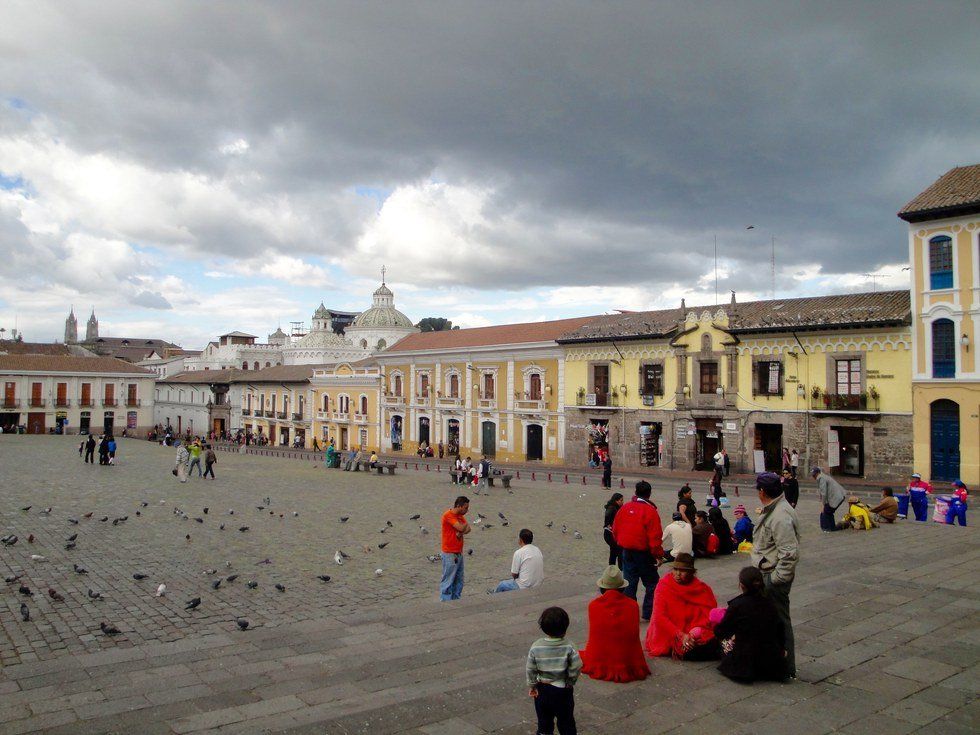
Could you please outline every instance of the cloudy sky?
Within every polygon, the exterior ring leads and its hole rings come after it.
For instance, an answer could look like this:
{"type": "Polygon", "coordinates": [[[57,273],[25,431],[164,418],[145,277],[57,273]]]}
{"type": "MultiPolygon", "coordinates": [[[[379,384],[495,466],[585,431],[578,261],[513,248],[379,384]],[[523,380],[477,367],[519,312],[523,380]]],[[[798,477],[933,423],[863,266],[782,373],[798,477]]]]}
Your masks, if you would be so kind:
{"type": "Polygon", "coordinates": [[[94,304],[105,335],[168,338],[191,348],[230,328],[264,335],[294,320],[307,321],[320,300],[337,309],[365,309],[385,263],[398,306],[411,317],[442,316],[467,326],[677,305],[714,302],[714,240],[722,299],[734,288],[742,301],[769,295],[770,243],[775,237],[778,295],[871,290],[866,273],[884,273],[878,287],[905,287],[906,235],[894,212],[949,167],[980,162],[980,51],[974,3],[754,3],[579,3],[57,2],[7,0],[0,7],[0,327],[18,327],[32,340],[62,339],[65,314],[73,303],[82,324],[94,304]]]}

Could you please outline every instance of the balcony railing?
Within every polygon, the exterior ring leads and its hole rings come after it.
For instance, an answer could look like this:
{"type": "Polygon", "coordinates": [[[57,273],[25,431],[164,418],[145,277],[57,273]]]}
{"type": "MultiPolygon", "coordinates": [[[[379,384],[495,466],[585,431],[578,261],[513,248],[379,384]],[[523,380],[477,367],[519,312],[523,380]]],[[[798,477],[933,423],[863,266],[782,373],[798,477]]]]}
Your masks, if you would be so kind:
{"type": "Polygon", "coordinates": [[[333,411],[332,414],[333,419],[337,421],[349,421],[349,412],[345,411],[333,411]]]}
{"type": "Polygon", "coordinates": [[[405,397],[400,395],[387,394],[382,397],[382,401],[384,405],[389,406],[405,406],[405,397]]]}
{"type": "Polygon", "coordinates": [[[276,414],[277,418],[282,420],[286,420],[288,416],[288,413],[284,411],[281,411],[276,414]]]}
{"type": "Polygon", "coordinates": [[[140,399],[132,398],[127,398],[126,403],[127,407],[136,407],[140,406],[140,399]]]}
{"type": "Polygon", "coordinates": [[[879,398],[877,394],[871,395],[867,393],[851,394],[822,393],[816,396],[811,396],[811,410],[822,411],[853,412],[861,412],[868,411],[875,412],[879,411],[879,398]]]}
{"type": "Polygon", "coordinates": [[[331,416],[331,412],[323,410],[316,410],[316,416],[317,420],[325,421],[330,420],[331,416]]]}
{"type": "Polygon", "coordinates": [[[294,421],[303,421],[304,417],[302,412],[295,412],[291,414],[291,419],[294,421]]]}
{"type": "Polygon", "coordinates": [[[578,394],[576,397],[576,406],[615,407],[620,407],[620,396],[607,393],[595,393],[591,394],[588,393],[584,394],[578,394]]]}
{"type": "Polygon", "coordinates": [[[462,407],[462,399],[459,397],[436,397],[436,406],[442,408],[447,408],[462,407]]]}
{"type": "Polygon", "coordinates": [[[46,403],[44,398],[32,398],[28,400],[31,407],[44,407],[46,403]]]}
{"type": "Polygon", "coordinates": [[[542,399],[516,399],[514,406],[515,410],[521,412],[540,412],[545,410],[545,401],[542,399]]]}
{"type": "Polygon", "coordinates": [[[57,407],[70,407],[71,403],[70,399],[64,398],[57,398],[54,405],[57,407]]]}
{"type": "Polygon", "coordinates": [[[105,397],[103,400],[103,406],[117,406],[117,401],[115,398],[105,397]]]}
{"type": "Polygon", "coordinates": [[[488,409],[492,410],[496,408],[496,403],[497,403],[495,398],[479,398],[477,401],[477,407],[484,410],[488,409]]]}
{"type": "Polygon", "coordinates": [[[79,406],[84,407],[94,407],[94,400],[90,398],[83,398],[79,400],[79,406]]]}
{"type": "Polygon", "coordinates": [[[358,424],[365,424],[368,422],[368,418],[367,414],[364,414],[355,412],[353,416],[354,422],[358,424]]]}
{"type": "Polygon", "coordinates": [[[246,408],[242,408],[241,412],[243,416],[250,416],[252,413],[251,409],[246,408]]]}

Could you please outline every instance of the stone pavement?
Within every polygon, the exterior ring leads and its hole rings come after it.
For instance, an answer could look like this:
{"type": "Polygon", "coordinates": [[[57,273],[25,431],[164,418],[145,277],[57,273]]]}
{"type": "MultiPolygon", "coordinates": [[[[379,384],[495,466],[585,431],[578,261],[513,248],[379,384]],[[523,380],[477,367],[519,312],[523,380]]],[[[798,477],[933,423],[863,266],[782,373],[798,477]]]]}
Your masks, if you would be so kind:
{"type": "MultiPolygon", "coordinates": [[[[401,472],[395,477],[342,473],[287,459],[220,454],[216,483],[196,479],[180,486],[170,474],[173,450],[136,440],[122,442],[118,467],[82,466],[71,437],[4,437],[0,443],[0,533],[20,536],[18,545],[0,549],[0,570],[34,589],[29,623],[20,621],[17,585],[0,587],[0,732],[288,733],[533,733],[533,709],[523,684],[523,661],[541,608],[560,603],[572,615],[571,639],[585,642],[585,609],[607,555],[600,534],[604,493],[599,488],[515,483],[514,494],[495,488],[487,499],[469,494],[492,528],[471,534],[464,599],[452,604],[435,600],[439,568],[424,558],[438,550],[438,516],[457,493],[441,474],[401,472]],[[546,557],[547,582],[538,590],[488,597],[483,590],[505,576],[518,529],[531,526],[546,557]],[[214,591],[206,568],[240,577],[214,591]],[[101,619],[121,628],[117,639],[100,634],[101,619]],[[331,561],[337,547],[352,555],[342,568],[331,561]],[[233,623],[243,615],[255,626],[243,634],[233,623]],[[67,599],[54,603],[43,594],[50,585],[67,599]],[[184,601],[202,596],[200,609],[185,612],[184,601]],[[65,551],[64,538],[78,532],[77,549],[65,551]],[[161,580],[170,590],[164,599],[152,595],[161,580]],[[102,591],[104,601],[88,599],[88,587],[102,591]],[[255,509],[268,494],[273,512],[255,509]],[[90,575],[75,575],[73,562],[88,568],[90,575]],[[151,576],[140,583],[131,578],[137,570],[151,576]],[[187,511],[187,521],[173,514],[174,505],[187,511]]],[[[582,733],[951,733],[977,732],[980,641],[977,586],[980,552],[975,530],[905,522],[866,533],[819,534],[814,501],[803,499],[804,547],[792,600],[801,678],[792,684],[735,686],[707,665],[652,660],[653,678],[626,686],[582,679],[576,689],[577,717],[582,733]]],[[[734,596],[741,557],[699,562],[699,573],[723,600],[734,596]]],[[[673,491],[657,486],[654,499],[664,509],[672,506],[673,491]]]]}

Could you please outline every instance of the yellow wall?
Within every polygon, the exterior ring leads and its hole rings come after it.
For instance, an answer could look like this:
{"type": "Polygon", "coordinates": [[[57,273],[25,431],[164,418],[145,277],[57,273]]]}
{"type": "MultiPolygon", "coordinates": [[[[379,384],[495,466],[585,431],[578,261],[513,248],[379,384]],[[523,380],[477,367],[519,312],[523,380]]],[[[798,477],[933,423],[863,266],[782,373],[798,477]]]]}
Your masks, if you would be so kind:
{"type": "Polygon", "coordinates": [[[313,389],[312,411],[313,423],[312,435],[316,436],[320,445],[326,447],[329,440],[334,439],[336,449],[345,450],[362,448],[366,451],[377,450],[379,446],[379,374],[376,368],[366,369],[354,368],[347,364],[341,364],[332,370],[316,370],[312,379],[313,389]],[[347,416],[343,417],[340,411],[342,395],[349,398],[347,416]],[[367,413],[360,412],[362,395],[367,398],[367,413]],[[323,412],[324,396],[328,397],[328,412],[323,412]]]}
{"type": "MultiPolygon", "coordinates": [[[[960,477],[974,494],[980,485],[980,403],[980,386],[944,383],[928,384],[918,383],[913,386],[913,449],[915,470],[928,479],[931,473],[931,433],[930,429],[931,403],[944,399],[955,401],[960,407],[960,477]]],[[[938,489],[946,491],[946,483],[936,483],[938,489]]]]}

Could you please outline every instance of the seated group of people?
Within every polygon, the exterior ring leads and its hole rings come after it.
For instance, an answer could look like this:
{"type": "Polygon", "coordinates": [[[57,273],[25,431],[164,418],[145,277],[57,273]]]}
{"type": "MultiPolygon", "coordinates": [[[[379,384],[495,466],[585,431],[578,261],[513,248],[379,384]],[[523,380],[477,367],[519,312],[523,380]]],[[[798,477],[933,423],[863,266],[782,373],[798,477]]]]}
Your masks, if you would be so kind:
{"type": "Polygon", "coordinates": [[[686,485],[678,491],[677,511],[672,514],[672,522],[665,527],[663,533],[664,548],[671,548],[665,555],[666,561],[672,561],[676,555],[681,553],[690,554],[697,558],[702,558],[735,553],[740,543],[752,541],[753,525],[743,505],[738,505],[734,512],[736,520],[734,529],[730,526],[721,509],[715,505],[706,512],[697,510],[691,495],[691,488],[686,485]]]}
{"type": "Polygon", "coordinates": [[[651,673],[643,651],[652,656],[669,656],[683,660],[721,660],[718,671],[735,681],[781,680],[786,678],[783,625],[773,604],[763,593],[764,583],[762,574],[757,567],[744,567],[739,574],[740,595],[730,600],[727,608],[719,608],[712,589],[697,577],[693,556],[687,553],[676,553],[670,575],[661,578],[655,589],[653,613],[642,647],[639,631],[639,605],[621,591],[628,585],[617,566],[609,566],[598,582],[600,595],[591,602],[588,609],[589,626],[588,641],[581,653],[584,673],[595,679],[618,682],[625,682],[643,679],[651,673]]]}

